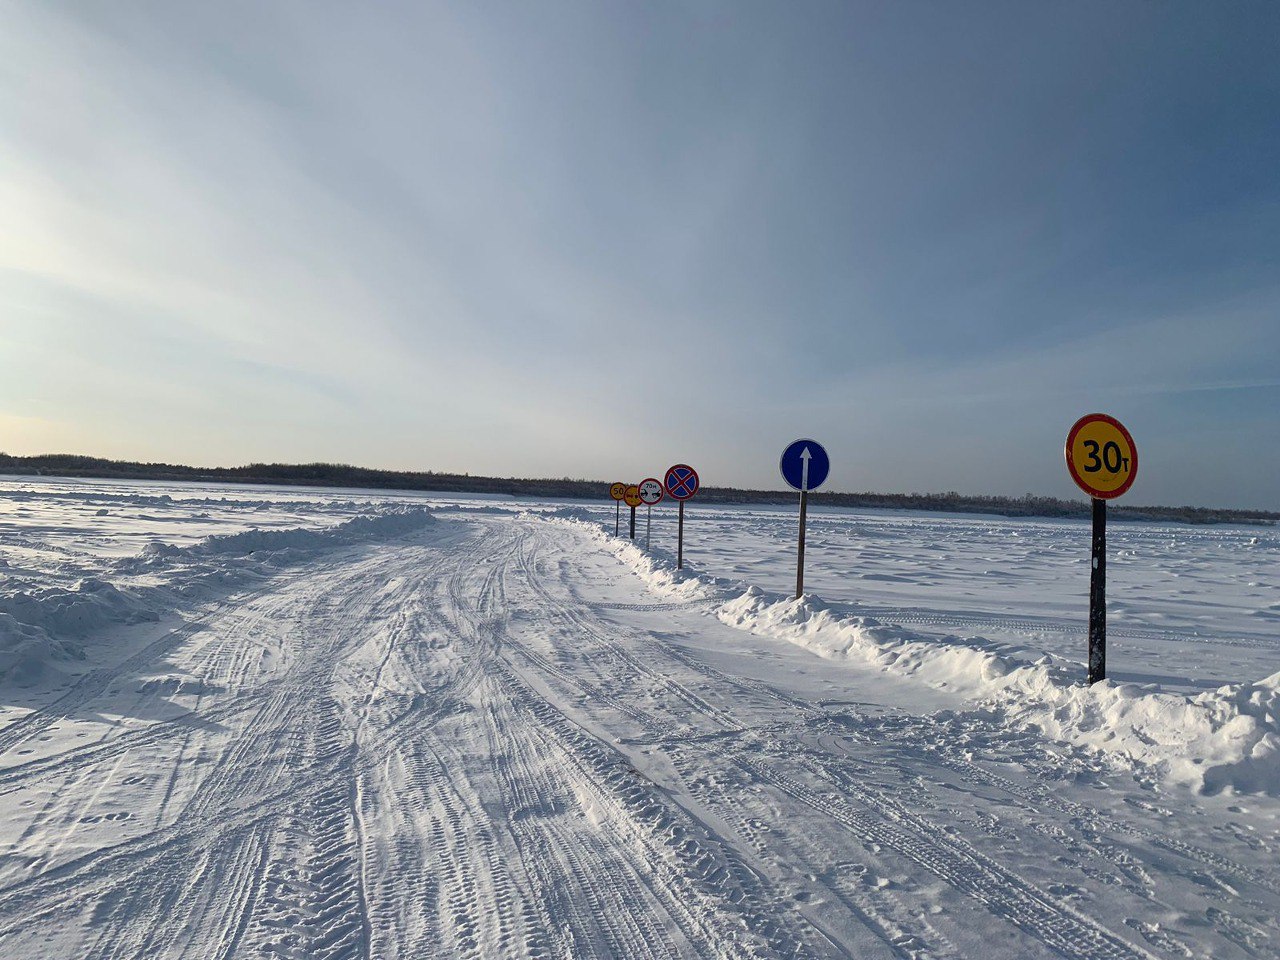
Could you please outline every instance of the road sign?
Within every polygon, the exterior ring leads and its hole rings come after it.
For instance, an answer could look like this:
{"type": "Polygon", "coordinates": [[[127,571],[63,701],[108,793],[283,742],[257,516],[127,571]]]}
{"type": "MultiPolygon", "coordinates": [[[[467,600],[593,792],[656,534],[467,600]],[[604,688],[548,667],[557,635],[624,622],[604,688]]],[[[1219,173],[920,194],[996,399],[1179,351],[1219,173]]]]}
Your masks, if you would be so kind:
{"type": "Polygon", "coordinates": [[[802,438],[791,443],[784,450],[779,460],[780,471],[785,481],[800,492],[798,532],[796,598],[803,596],[807,508],[808,493],[822,485],[828,477],[830,465],[829,458],[824,447],[812,439],[802,438]]]}
{"type": "Polygon", "coordinates": [[[651,505],[661,502],[664,492],[663,484],[655,478],[649,478],[642,481],[638,486],[638,493],[641,501],[646,504],[651,505]]]}
{"type": "Polygon", "coordinates": [[[1138,467],[1136,446],[1127,429],[1112,416],[1094,413],[1080,418],[1069,431],[1065,446],[1065,457],[1069,473],[1077,484],[1092,499],[1092,526],[1088,639],[1088,681],[1091,685],[1106,678],[1106,501],[1121,496],[1132,486],[1138,467]]]}
{"type": "Polygon", "coordinates": [[[790,444],[784,451],[780,459],[780,471],[787,483],[797,490],[810,491],[818,489],[826,480],[829,472],[830,464],[827,453],[822,445],[810,439],[799,439],[790,444]]]}
{"type": "Polygon", "coordinates": [[[645,550],[649,550],[651,532],[652,506],[662,500],[664,491],[662,483],[655,478],[647,478],[638,485],[640,499],[647,505],[645,550]]]}
{"type": "Polygon", "coordinates": [[[635,541],[636,509],[641,503],[638,485],[632,484],[626,486],[624,493],[624,502],[630,507],[629,532],[629,536],[632,541],[635,541]]]}
{"type": "Polygon", "coordinates": [[[686,464],[676,464],[669,468],[664,475],[664,485],[667,495],[678,501],[678,524],[677,569],[683,569],[683,546],[684,512],[685,501],[693,497],[700,489],[700,481],[697,472],[686,464]]]}
{"type": "Polygon", "coordinates": [[[668,469],[665,475],[664,484],[667,495],[678,501],[682,501],[692,498],[698,491],[700,484],[697,472],[691,467],[685,464],[676,464],[668,469]]]}
{"type": "Polygon", "coordinates": [[[1131,435],[1119,421],[1107,415],[1094,413],[1084,416],[1074,424],[1069,432],[1065,447],[1065,455],[1069,473],[1078,486],[1091,497],[1097,499],[1114,499],[1128,492],[1136,477],[1138,458],[1135,444],[1131,435]]]}
{"type": "Polygon", "coordinates": [[[620,512],[621,502],[624,498],[627,484],[621,482],[616,482],[610,485],[610,495],[616,501],[615,508],[615,537],[619,535],[620,521],[620,512]]]}

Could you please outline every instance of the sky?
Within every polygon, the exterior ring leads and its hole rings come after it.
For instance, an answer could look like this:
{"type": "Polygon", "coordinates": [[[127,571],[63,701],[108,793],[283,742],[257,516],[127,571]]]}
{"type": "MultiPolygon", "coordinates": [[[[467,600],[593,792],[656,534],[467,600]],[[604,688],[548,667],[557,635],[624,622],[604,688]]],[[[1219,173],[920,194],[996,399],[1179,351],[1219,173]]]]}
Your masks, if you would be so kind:
{"type": "Polygon", "coordinates": [[[777,456],[797,436],[823,441],[833,462],[828,490],[1082,496],[1067,476],[1062,449],[1070,424],[1096,410],[1122,419],[1139,446],[1139,477],[1124,502],[1280,508],[1280,4],[1266,3],[651,2],[61,2],[0,1],[0,450],[14,454],[61,452],[206,465],[326,461],[390,468],[637,481],[681,460],[699,468],[704,484],[782,488],[777,456]]]}

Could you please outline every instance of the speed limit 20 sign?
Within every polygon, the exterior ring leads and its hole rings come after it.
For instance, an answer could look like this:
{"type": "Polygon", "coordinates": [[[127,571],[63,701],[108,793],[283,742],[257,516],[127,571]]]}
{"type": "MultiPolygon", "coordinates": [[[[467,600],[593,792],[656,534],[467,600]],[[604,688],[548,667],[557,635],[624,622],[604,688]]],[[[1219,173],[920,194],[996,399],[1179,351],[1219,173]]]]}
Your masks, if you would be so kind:
{"type": "Polygon", "coordinates": [[[1138,464],[1136,445],[1127,429],[1116,419],[1108,415],[1096,413],[1084,416],[1073,425],[1066,440],[1065,453],[1068,470],[1075,483],[1089,496],[1096,499],[1115,499],[1130,489],[1136,476],[1138,464]]]}

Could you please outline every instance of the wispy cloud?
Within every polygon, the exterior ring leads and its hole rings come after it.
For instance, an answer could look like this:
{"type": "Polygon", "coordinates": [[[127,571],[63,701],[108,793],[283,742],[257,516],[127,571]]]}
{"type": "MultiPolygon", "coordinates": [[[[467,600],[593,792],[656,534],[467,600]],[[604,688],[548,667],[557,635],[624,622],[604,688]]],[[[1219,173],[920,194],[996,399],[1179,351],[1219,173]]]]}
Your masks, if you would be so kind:
{"type": "MultiPolygon", "coordinates": [[[[611,476],[650,469],[670,453],[699,458],[713,480],[772,484],[774,447],[794,433],[822,433],[856,470],[832,481],[860,487],[1059,489],[1028,451],[1086,404],[1128,410],[1152,429],[1231,412],[1268,436],[1258,397],[1277,384],[1274,268],[1280,138],[1269,121],[1278,91],[1275,63],[1242,11],[1208,25],[1135,8],[968,11],[876,3],[794,13],[735,5],[674,9],[388,4],[373,7],[155,4],[112,9],[11,5],[0,14],[0,290],[5,349],[0,410],[34,417],[33,402],[111,452],[212,461],[320,457],[442,469],[611,476]],[[1010,469],[995,481],[961,441],[972,417],[1009,421],[994,445],[1010,469]],[[1229,61],[1184,41],[1208,28],[1229,61]]],[[[1236,500],[1261,495],[1241,480],[1236,500]]]]}

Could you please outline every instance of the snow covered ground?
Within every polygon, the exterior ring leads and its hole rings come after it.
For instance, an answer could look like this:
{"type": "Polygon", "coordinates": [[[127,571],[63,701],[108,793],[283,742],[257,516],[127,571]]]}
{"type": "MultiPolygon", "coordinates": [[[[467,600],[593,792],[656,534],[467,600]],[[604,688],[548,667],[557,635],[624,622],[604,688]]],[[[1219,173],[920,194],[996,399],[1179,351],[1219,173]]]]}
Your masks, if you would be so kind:
{"type": "Polygon", "coordinates": [[[1280,956],[1280,723],[1278,547],[1276,529],[1112,524],[1110,683],[1082,688],[1088,536],[1086,523],[818,510],[811,517],[806,599],[791,600],[795,517],[785,509],[688,507],[685,573],[672,570],[674,509],[658,506],[649,553],[613,538],[613,507],[344,491],[0,478],[0,957],[639,957],[1158,958],[1280,956]]]}

